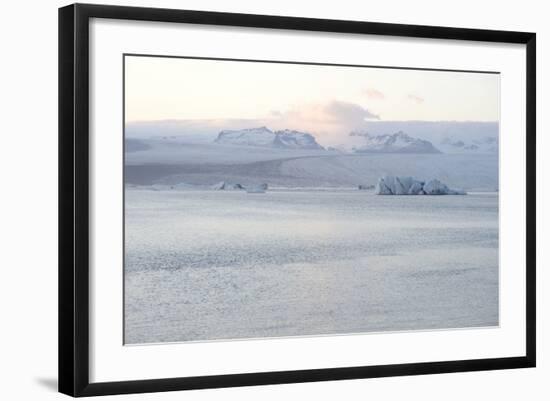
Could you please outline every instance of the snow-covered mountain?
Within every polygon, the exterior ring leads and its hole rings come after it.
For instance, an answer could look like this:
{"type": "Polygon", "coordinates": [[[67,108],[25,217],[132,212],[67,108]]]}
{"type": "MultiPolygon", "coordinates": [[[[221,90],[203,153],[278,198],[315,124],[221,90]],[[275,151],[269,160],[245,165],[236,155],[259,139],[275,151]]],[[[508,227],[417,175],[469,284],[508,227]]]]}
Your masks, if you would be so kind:
{"type": "Polygon", "coordinates": [[[285,129],[280,131],[272,131],[266,127],[260,127],[258,128],[253,128],[237,130],[224,130],[220,132],[214,142],[219,144],[245,146],[250,146],[269,147],[287,149],[325,149],[318,144],[314,136],[308,133],[285,129]]]}
{"type": "Polygon", "coordinates": [[[348,134],[353,137],[362,137],[362,144],[354,148],[355,153],[441,153],[431,142],[410,136],[401,131],[393,134],[376,135],[372,135],[366,132],[355,132],[355,131],[348,134]]]}
{"type": "Polygon", "coordinates": [[[444,138],[441,142],[441,147],[447,153],[498,153],[499,144],[498,137],[487,136],[479,139],[475,139],[471,141],[457,140],[450,137],[444,138]]]}
{"type": "Polygon", "coordinates": [[[223,144],[247,146],[272,146],[275,139],[274,133],[266,127],[260,127],[258,128],[253,128],[238,130],[222,130],[218,135],[214,142],[216,143],[223,144]]]}
{"type": "Polygon", "coordinates": [[[275,131],[275,136],[274,146],[284,148],[307,149],[323,149],[323,147],[317,143],[315,138],[312,134],[292,130],[284,129],[286,130],[275,131]]]}

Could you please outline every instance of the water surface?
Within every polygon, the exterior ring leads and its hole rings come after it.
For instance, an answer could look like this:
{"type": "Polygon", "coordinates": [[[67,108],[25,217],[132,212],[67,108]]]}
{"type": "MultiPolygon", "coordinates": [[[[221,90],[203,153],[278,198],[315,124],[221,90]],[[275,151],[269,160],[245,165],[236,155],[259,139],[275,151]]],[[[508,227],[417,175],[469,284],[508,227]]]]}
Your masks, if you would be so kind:
{"type": "Polygon", "coordinates": [[[264,194],[250,194],[240,191],[159,191],[127,189],[125,223],[125,343],[146,343],[354,333],[382,331],[455,328],[498,325],[498,194],[472,194],[465,196],[377,196],[364,191],[271,191],[264,194]]]}

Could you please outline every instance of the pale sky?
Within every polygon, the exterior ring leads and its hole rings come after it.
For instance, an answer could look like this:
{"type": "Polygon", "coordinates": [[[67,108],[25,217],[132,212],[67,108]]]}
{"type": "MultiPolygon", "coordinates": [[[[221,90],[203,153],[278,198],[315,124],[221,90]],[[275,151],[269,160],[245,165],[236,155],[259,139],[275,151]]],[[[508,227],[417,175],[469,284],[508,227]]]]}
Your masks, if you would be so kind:
{"type": "Polygon", "coordinates": [[[349,121],[376,119],[388,121],[418,120],[433,121],[499,121],[499,74],[493,74],[348,67],[320,66],[288,64],[125,56],[125,104],[126,122],[175,119],[282,119],[287,123],[309,121],[310,125],[344,124],[353,128],[349,121]]]}

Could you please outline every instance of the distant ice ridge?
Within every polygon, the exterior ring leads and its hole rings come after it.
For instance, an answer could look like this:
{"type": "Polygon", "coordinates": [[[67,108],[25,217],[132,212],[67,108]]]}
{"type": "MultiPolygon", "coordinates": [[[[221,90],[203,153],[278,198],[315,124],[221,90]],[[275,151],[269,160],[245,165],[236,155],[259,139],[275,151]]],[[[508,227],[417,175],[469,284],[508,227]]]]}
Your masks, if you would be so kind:
{"type": "Polygon", "coordinates": [[[485,137],[473,140],[470,142],[466,142],[462,140],[456,140],[451,137],[445,137],[441,142],[441,144],[444,148],[446,153],[498,153],[499,147],[499,142],[498,137],[487,136],[485,137]]]}
{"type": "Polygon", "coordinates": [[[417,138],[412,137],[401,131],[393,134],[387,134],[374,136],[366,132],[358,132],[354,131],[349,134],[350,136],[361,137],[364,139],[363,145],[354,149],[356,153],[441,153],[431,142],[417,138]]]}
{"type": "Polygon", "coordinates": [[[411,177],[384,176],[379,179],[375,188],[375,194],[382,195],[466,195],[465,191],[458,189],[452,189],[435,178],[426,182],[417,180],[411,177]]]}
{"type": "Polygon", "coordinates": [[[246,146],[252,146],[267,147],[287,149],[316,149],[323,150],[324,148],[318,144],[314,136],[308,133],[287,129],[274,132],[264,126],[264,127],[244,129],[240,130],[224,130],[220,132],[214,142],[220,144],[246,146]]]}

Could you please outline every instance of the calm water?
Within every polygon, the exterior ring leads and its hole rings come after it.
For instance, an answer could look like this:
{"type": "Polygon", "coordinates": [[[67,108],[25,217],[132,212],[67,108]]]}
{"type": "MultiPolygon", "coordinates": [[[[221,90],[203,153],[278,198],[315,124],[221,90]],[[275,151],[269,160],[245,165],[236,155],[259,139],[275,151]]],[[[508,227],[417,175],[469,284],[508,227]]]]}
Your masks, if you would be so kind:
{"type": "Polygon", "coordinates": [[[465,196],[377,196],[361,191],[270,192],[263,194],[216,191],[154,191],[127,189],[126,194],[125,322],[125,343],[144,343],[368,332],[373,331],[455,328],[498,325],[498,194],[472,194],[465,196]]]}

